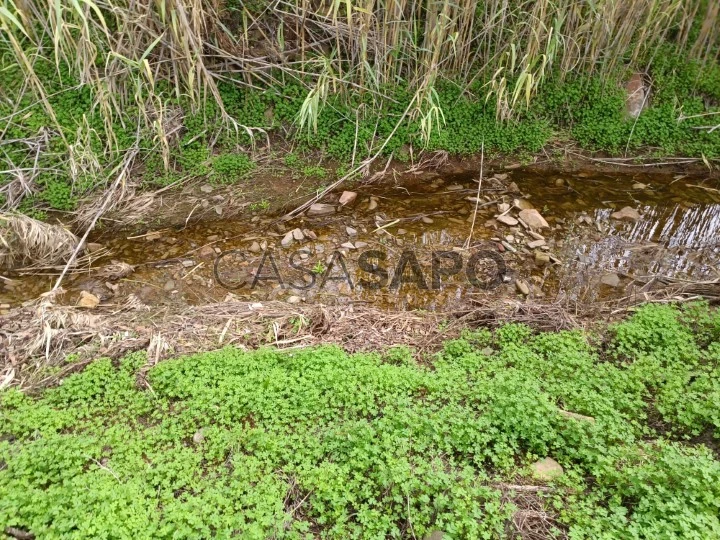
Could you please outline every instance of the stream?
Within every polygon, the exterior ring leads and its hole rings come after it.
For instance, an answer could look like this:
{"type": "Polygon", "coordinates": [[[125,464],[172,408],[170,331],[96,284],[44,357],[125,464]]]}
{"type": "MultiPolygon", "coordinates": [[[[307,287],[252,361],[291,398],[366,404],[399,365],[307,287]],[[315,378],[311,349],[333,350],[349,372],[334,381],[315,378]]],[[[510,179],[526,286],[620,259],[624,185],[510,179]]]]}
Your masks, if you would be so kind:
{"type": "MultiPolygon", "coordinates": [[[[91,240],[110,253],[73,272],[64,282],[63,304],[76,304],[83,290],[95,295],[103,305],[122,306],[130,297],[148,305],[205,305],[231,298],[336,304],[361,302],[391,309],[451,310],[470,300],[480,301],[488,295],[554,301],[563,298],[587,303],[628,295],[630,286],[658,276],[699,281],[717,280],[720,237],[720,192],[704,178],[653,174],[550,173],[516,170],[487,176],[479,187],[477,170],[447,175],[426,173],[400,185],[358,185],[345,188],[357,197],[345,205],[339,204],[340,191],[323,200],[325,215],[305,215],[288,222],[250,211],[239,219],[191,224],[185,228],[150,231],[136,236],[96,234],[91,240]],[[536,209],[549,227],[528,227],[518,219],[522,210],[536,209]],[[115,261],[133,265],[133,272],[112,273],[110,266],[115,261]],[[628,207],[638,213],[619,219],[612,214],[628,207]]],[[[51,288],[58,272],[27,275],[6,272],[0,284],[0,309],[6,310],[32,300],[51,288]]]]}

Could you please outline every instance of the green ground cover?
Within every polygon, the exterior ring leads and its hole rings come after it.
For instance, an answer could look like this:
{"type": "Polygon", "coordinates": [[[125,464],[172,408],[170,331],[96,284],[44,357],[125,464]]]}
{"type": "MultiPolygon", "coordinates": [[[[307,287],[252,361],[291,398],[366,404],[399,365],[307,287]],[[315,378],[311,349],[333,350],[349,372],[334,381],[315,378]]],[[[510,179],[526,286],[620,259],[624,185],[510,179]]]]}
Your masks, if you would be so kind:
{"type": "MultiPolygon", "coordinates": [[[[437,82],[434,105],[439,108],[432,130],[423,129],[423,117],[407,117],[396,127],[414,96],[403,83],[374,92],[360,91],[328,94],[314,112],[315,117],[306,129],[295,129],[308,95],[307,87],[297,81],[266,88],[245,88],[228,81],[220,83],[219,90],[225,111],[240,125],[262,128],[251,137],[245,129],[232,129],[221,117],[219,106],[211,100],[199,107],[158,82],[157,94],[162,97],[167,131],[180,122],[169,144],[166,163],[158,143],[155,123],[135,106],[128,106],[110,119],[103,109],[95,105],[90,90],[47,59],[36,59],[35,70],[43,82],[65,143],[42,101],[27,91],[17,104],[13,99],[28,84],[17,64],[0,64],[0,130],[3,139],[1,159],[6,174],[0,175],[0,186],[14,180],[19,171],[39,170],[31,191],[20,202],[19,210],[40,218],[45,210],[73,211],[81,199],[106,186],[114,177],[111,173],[140,136],[141,181],[148,190],[161,187],[185,178],[201,178],[216,184],[242,183],[252,176],[258,155],[277,152],[276,164],[309,176],[324,176],[325,170],[314,165],[319,158],[335,162],[338,175],[377,150],[389,136],[382,154],[409,161],[411,149],[445,150],[454,155],[478,154],[483,144],[487,155],[513,154],[523,160],[553,143],[562,146],[570,144],[583,151],[602,151],[611,155],[688,156],[711,160],[720,158],[720,130],[699,129],[717,120],[720,109],[720,65],[687,60],[669,46],[655,57],[648,74],[653,86],[648,106],[636,121],[626,115],[623,80],[628,74],[619,72],[613,77],[567,74],[548,77],[526,108],[520,105],[512,120],[499,120],[494,100],[487,100],[488,83],[480,79],[467,86],[445,78],[437,82]],[[292,146],[291,160],[283,154],[292,146]]],[[[9,201],[0,192],[0,206],[9,201]]]]}
{"type": "Polygon", "coordinates": [[[0,525],[34,533],[37,538],[423,538],[435,529],[457,539],[502,537],[514,507],[500,495],[499,482],[533,483],[529,463],[551,455],[566,471],[543,496],[547,510],[556,515],[556,528],[575,538],[720,538],[720,462],[716,453],[720,434],[720,314],[701,303],[679,308],[649,304],[602,336],[579,332],[535,333],[523,325],[509,324],[495,331],[475,330],[445,344],[439,353],[421,362],[403,347],[372,354],[349,354],[334,346],[287,351],[223,349],[160,363],[144,374],[145,354],[134,353],[118,361],[99,359],[42,394],[31,397],[11,388],[0,393],[0,525]],[[594,417],[594,422],[565,417],[560,409],[594,417]]]}

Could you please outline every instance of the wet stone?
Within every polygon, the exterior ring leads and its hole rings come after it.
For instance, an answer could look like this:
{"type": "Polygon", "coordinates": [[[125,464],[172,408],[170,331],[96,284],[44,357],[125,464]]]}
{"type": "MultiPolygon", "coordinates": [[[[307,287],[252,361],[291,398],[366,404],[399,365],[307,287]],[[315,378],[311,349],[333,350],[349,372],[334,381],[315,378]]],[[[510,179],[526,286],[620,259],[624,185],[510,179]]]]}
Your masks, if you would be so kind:
{"type": "Polygon", "coordinates": [[[615,220],[628,221],[635,221],[639,220],[641,216],[637,210],[633,208],[629,207],[624,207],[619,211],[612,213],[610,217],[615,220]]]}
{"type": "Polygon", "coordinates": [[[357,192],[348,191],[344,191],[340,197],[339,202],[340,205],[345,206],[352,203],[356,200],[357,196],[357,192]]]}
{"type": "Polygon", "coordinates": [[[548,223],[538,211],[534,209],[527,209],[519,212],[519,218],[524,222],[531,228],[534,229],[549,228],[548,223]]]}
{"type": "Polygon", "coordinates": [[[545,245],[546,243],[547,242],[543,239],[537,239],[539,240],[535,240],[527,242],[527,246],[531,249],[536,249],[541,247],[545,245]]]}
{"type": "Polygon", "coordinates": [[[295,239],[292,230],[285,235],[281,241],[281,245],[285,248],[290,247],[293,243],[295,239]]]}
{"type": "Polygon", "coordinates": [[[502,216],[498,216],[494,219],[499,222],[509,226],[514,226],[518,224],[518,220],[515,218],[511,216],[507,215],[500,215],[502,216]]]}
{"type": "Polygon", "coordinates": [[[330,215],[335,213],[335,206],[329,204],[323,203],[316,203],[311,205],[307,212],[307,216],[321,216],[330,215]]]}

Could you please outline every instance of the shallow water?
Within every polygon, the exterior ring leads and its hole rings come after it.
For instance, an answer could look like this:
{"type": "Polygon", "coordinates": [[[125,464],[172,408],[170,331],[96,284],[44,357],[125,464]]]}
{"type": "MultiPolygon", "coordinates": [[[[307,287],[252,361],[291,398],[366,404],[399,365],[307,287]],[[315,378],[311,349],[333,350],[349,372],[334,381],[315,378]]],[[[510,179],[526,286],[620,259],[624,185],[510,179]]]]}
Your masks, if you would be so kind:
{"type": "MultiPolygon", "coordinates": [[[[428,174],[402,186],[368,186],[351,188],[358,193],[357,201],[329,216],[300,218],[282,224],[267,216],[248,214],[239,219],[195,224],[183,229],[161,231],[138,237],[117,236],[92,238],[110,250],[111,255],[94,262],[93,267],[80,269],[64,282],[64,303],[75,304],[82,289],[97,295],[104,304],[122,305],[131,294],[147,304],[201,304],[224,300],[229,292],[239,297],[258,300],[283,299],[300,302],[341,303],[363,302],[399,309],[451,310],[472,299],[519,295],[516,280],[527,283],[531,297],[550,301],[562,297],[587,302],[628,294],[628,286],[656,275],[697,280],[717,279],[720,218],[720,193],[705,179],[652,174],[618,175],[565,174],[512,171],[504,181],[483,179],[479,213],[471,226],[478,186],[476,171],[444,176],[428,174]],[[552,256],[550,264],[539,264],[527,243],[533,239],[521,224],[511,227],[496,222],[498,202],[535,207],[551,226],[540,231],[548,246],[537,249],[552,256]],[[385,286],[373,287],[382,277],[359,268],[360,254],[369,250],[381,251],[387,259],[381,263],[388,275],[385,286]],[[119,280],[111,280],[98,269],[116,259],[136,266],[135,272],[119,280]],[[478,283],[471,283],[465,271],[471,255],[481,249],[502,256],[502,262],[486,253],[477,266],[478,283]],[[433,287],[433,252],[454,251],[457,255],[436,256],[435,272],[447,270],[459,256],[463,266],[455,276],[437,275],[433,287]],[[317,238],[306,238],[283,249],[281,239],[296,226],[317,238]],[[638,221],[616,221],[609,215],[627,205],[640,212],[638,221]],[[282,280],[258,280],[255,287],[250,287],[265,254],[264,272],[282,280]],[[402,258],[407,262],[403,283],[390,287],[402,258]],[[255,241],[268,249],[257,254],[247,251],[255,241]],[[334,252],[334,266],[320,286],[334,252]],[[306,289],[292,288],[312,280],[314,285],[306,289]],[[412,274],[412,257],[417,258],[418,273],[412,274]],[[377,209],[369,210],[370,196],[377,200],[377,209]],[[602,277],[611,282],[617,276],[616,287],[601,283],[602,277]],[[344,276],[339,259],[345,264],[348,276],[344,276]],[[235,289],[244,275],[247,283],[235,289]],[[270,256],[278,269],[272,269],[270,256]]],[[[52,286],[54,275],[23,276],[6,272],[13,282],[0,282],[0,304],[16,305],[34,298],[52,286]]]]}

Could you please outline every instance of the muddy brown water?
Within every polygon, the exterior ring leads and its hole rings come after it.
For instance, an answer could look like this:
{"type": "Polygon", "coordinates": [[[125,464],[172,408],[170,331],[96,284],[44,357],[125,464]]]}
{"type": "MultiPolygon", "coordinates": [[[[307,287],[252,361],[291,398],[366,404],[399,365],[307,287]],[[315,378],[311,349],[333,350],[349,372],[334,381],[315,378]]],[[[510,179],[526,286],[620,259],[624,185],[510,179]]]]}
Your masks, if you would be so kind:
{"type": "MultiPolygon", "coordinates": [[[[514,297],[520,295],[516,280],[527,283],[530,297],[547,301],[564,298],[587,302],[626,295],[629,284],[656,275],[692,280],[717,279],[720,239],[720,192],[705,178],[652,174],[567,174],[512,171],[504,181],[484,180],[476,223],[469,239],[477,189],[477,171],[444,176],[428,174],[402,185],[356,187],[357,201],[329,216],[303,217],[284,223],[263,215],[248,214],[238,219],[194,224],[182,229],[155,231],[136,236],[98,236],[91,239],[109,249],[111,253],[69,276],[63,285],[67,292],[60,301],[74,305],[83,289],[93,293],[105,304],[121,306],[132,294],[147,305],[180,304],[195,305],[221,301],[229,295],[260,301],[274,299],[332,304],[361,302],[397,309],[449,310],[473,298],[480,301],[488,295],[514,297]],[[538,231],[545,237],[546,246],[532,249],[526,245],[534,239],[522,225],[507,226],[493,219],[504,209],[498,203],[532,206],[547,220],[551,228],[538,231]],[[442,275],[437,287],[433,286],[433,252],[457,252],[464,268],[453,276],[442,275]],[[360,255],[369,250],[380,251],[386,260],[366,259],[387,271],[387,283],[378,288],[382,273],[369,274],[359,266],[360,255]],[[476,267],[479,282],[471,283],[465,271],[471,254],[481,249],[501,255],[502,263],[487,255],[476,267]],[[136,266],[133,273],[115,281],[104,275],[101,267],[119,260],[136,266]],[[640,220],[617,221],[610,214],[626,206],[639,210],[640,220]],[[306,232],[288,248],[280,245],[285,234],[296,227],[306,232]],[[390,287],[402,258],[407,262],[403,283],[390,287]],[[250,286],[265,255],[262,275],[282,279],[261,279],[250,286]],[[334,265],[323,284],[322,279],[334,254],[334,265]],[[420,273],[413,274],[412,257],[416,258],[420,273]],[[250,252],[254,242],[267,250],[250,252]],[[495,277],[501,263],[505,277],[495,277]],[[340,257],[350,279],[344,279],[340,257]],[[377,202],[377,207],[369,210],[371,197],[377,202]],[[492,281],[492,290],[480,287],[492,281]]],[[[52,273],[28,275],[5,273],[12,281],[0,280],[0,303],[16,307],[50,289],[56,277],[52,273]]],[[[457,256],[445,255],[435,263],[445,271],[457,256]]],[[[507,215],[518,216],[515,207],[507,215]]]]}

